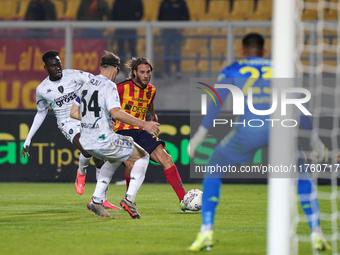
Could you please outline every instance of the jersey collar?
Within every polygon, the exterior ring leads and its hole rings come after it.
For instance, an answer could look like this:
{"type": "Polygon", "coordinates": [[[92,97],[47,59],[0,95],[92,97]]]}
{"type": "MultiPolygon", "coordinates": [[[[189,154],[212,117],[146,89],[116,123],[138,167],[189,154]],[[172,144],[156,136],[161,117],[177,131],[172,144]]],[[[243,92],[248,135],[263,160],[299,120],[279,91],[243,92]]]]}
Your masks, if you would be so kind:
{"type": "Polygon", "coordinates": [[[131,78],[132,81],[134,85],[141,89],[142,90],[143,90],[149,86],[144,87],[144,88],[140,86],[135,82],[133,78],[131,78]]]}

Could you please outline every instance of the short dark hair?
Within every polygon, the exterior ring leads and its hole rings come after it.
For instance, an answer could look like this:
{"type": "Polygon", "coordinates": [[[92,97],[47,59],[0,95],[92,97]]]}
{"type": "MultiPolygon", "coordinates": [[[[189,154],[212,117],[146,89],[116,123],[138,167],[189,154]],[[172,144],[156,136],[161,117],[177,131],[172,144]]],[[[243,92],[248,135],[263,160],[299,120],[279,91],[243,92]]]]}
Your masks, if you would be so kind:
{"type": "Polygon", "coordinates": [[[247,49],[251,48],[255,48],[259,50],[263,50],[265,42],[263,36],[257,33],[249,33],[243,38],[242,43],[243,48],[247,49]]]}
{"type": "Polygon", "coordinates": [[[59,56],[59,52],[54,50],[50,50],[50,51],[45,52],[42,57],[43,62],[46,64],[47,60],[52,57],[56,57],[59,56]]]}
{"type": "Polygon", "coordinates": [[[130,78],[135,78],[135,74],[132,72],[135,70],[137,71],[138,66],[142,64],[146,64],[150,66],[151,72],[153,71],[153,67],[150,61],[145,57],[140,57],[136,58],[133,58],[125,64],[127,68],[128,67],[131,71],[130,74],[130,78]]]}
{"type": "Polygon", "coordinates": [[[104,54],[101,59],[101,63],[100,66],[106,68],[110,66],[117,66],[119,69],[120,65],[120,59],[117,55],[113,53],[108,51],[104,51],[104,54]]]}

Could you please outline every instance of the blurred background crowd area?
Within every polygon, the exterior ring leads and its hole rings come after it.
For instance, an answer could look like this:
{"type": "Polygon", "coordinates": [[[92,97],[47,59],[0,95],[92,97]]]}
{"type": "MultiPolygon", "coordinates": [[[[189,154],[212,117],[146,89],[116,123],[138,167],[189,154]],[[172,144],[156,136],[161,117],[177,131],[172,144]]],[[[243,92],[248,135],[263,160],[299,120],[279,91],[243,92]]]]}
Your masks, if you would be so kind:
{"type": "MultiPolygon", "coordinates": [[[[162,28],[152,27],[152,61],[155,68],[151,82],[157,86],[159,94],[157,101],[159,109],[188,110],[188,89],[190,78],[216,78],[218,74],[225,66],[242,57],[239,50],[243,36],[251,32],[261,33],[265,38],[266,58],[271,58],[272,30],[271,25],[273,0],[0,0],[0,57],[5,59],[0,66],[0,80],[6,81],[9,86],[19,75],[15,72],[10,76],[11,66],[6,64],[12,62],[22,71],[26,71],[22,83],[32,80],[36,83],[46,75],[41,65],[41,53],[52,47],[61,52],[62,62],[65,54],[66,28],[43,28],[14,28],[6,27],[6,21],[46,21],[69,22],[79,21],[118,22],[132,21],[136,22],[158,22],[165,25],[167,21],[183,21],[192,26],[173,28],[162,28]],[[39,75],[29,72],[31,61],[36,71],[40,71],[39,75]],[[18,55],[15,47],[23,48],[18,55]],[[209,22],[209,26],[200,24],[209,22]],[[218,26],[216,22],[224,23],[218,26]],[[27,76],[34,75],[34,79],[27,76]]],[[[324,26],[320,29],[304,27],[298,34],[303,36],[297,42],[299,65],[305,76],[313,77],[311,71],[315,67],[327,67],[327,70],[337,69],[337,55],[338,33],[337,29],[339,0],[298,0],[299,18],[306,24],[314,24],[321,19],[326,22],[335,24],[334,28],[324,26]]],[[[104,49],[117,53],[123,63],[134,56],[147,56],[147,31],[146,26],[138,28],[107,28],[85,29],[73,28],[72,33],[73,46],[72,61],[72,68],[97,73],[98,59],[104,49]],[[94,53],[96,58],[90,58],[94,53]]],[[[125,79],[129,74],[122,64],[121,72],[117,80],[125,79]]]]}
{"type": "MultiPolygon", "coordinates": [[[[193,21],[271,21],[273,0],[0,0],[0,20],[47,20],[70,21],[108,20],[119,21],[169,21],[184,20],[193,21]]],[[[155,65],[162,68],[156,71],[156,76],[163,77],[175,76],[180,79],[185,71],[198,75],[208,73],[211,78],[227,64],[227,28],[196,28],[194,29],[152,29],[155,39],[153,44],[155,65]]],[[[90,30],[80,35],[75,32],[76,36],[91,38],[105,37],[107,49],[117,53],[123,61],[135,56],[141,56],[145,55],[146,42],[145,37],[146,29],[141,28],[137,29],[116,29],[90,30]]],[[[266,39],[267,58],[271,58],[271,26],[249,27],[237,27],[233,29],[234,38],[233,43],[233,60],[241,57],[239,50],[242,37],[249,32],[258,32],[264,35],[266,39]]],[[[303,0],[301,20],[306,21],[316,21],[320,15],[317,8],[305,8],[310,4],[317,4],[319,0],[303,0]]],[[[339,0],[325,0],[322,16],[325,21],[338,21],[337,11],[327,6],[332,3],[338,3],[339,0]]],[[[330,45],[337,45],[337,31],[326,30],[323,32],[325,42],[330,45]]],[[[335,55],[326,53],[328,64],[336,66],[336,60],[331,58],[335,55]]],[[[311,38],[307,31],[303,44],[308,45],[311,38]]],[[[309,53],[305,51],[302,55],[307,66],[309,53]]],[[[46,34],[37,32],[32,36],[42,37],[46,34]]],[[[3,36],[13,36],[13,34],[2,31],[3,36]]],[[[59,34],[63,32],[55,28],[52,33],[59,34]]],[[[21,34],[15,29],[14,36],[21,34]]]]}
{"type": "MultiPolygon", "coordinates": [[[[272,4],[273,0],[185,0],[190,13],[190,21],[223,21],[238,20],[271,20],[272,16],[272,4]]],[[[77,13],[82,1],[83,2],[106,2],[109,12],[112,11],[115,0],[106,0],[94,1],[90,0],[86,1],[78,0],[0,0],[1,9],[0,10],[0,20],[24,20],[26,13],[31,2],[38,2],[47,3],[54,6],[56,13],[55,20],[77,20],[77,13]]],[[[144,8],[144,14],[141,20],[144,21],[157,21],[157,17],[159,12],[159,8],[162,0],[142,0],[144,8]]],[[[324,9],[324,20],[338,20],[337,11],[327,8],[327,3],[324,9]]],[[[302,20],[317,20],[317,10],[304,9],[302,20]]],[[[305,0],[306,3],[317,3],[319,0],[305,0]]],[[[338,0],[325,0],[325,2],[338,2],[338,0]]],[[[104,17],[103,20],[108,20],[112,17],[104,17]]]]}

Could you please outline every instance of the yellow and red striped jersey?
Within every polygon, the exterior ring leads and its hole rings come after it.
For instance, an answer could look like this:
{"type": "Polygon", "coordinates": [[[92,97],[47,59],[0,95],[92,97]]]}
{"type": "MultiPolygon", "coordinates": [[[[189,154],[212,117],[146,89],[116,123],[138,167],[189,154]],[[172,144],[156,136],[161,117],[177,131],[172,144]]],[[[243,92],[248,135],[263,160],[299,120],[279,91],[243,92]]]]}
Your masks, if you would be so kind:
{"type": "MultiPolygon", "coordinates": [[[[145,120],[146,113],[150,105],[153,101],[156,94],[156,87],[149,83],[145,88],[141,87],[134,82],[133,79],[128,79],[117,83],[117,89],[119,94],[121,106],[121,110],[122,110],[135,117],[140,119],[145,120]]],[[[126,124],[116,120],[115,125],[114,131],[130,129],[138,129],[142,130],[142,128],[137,127],[126,124]]]]}

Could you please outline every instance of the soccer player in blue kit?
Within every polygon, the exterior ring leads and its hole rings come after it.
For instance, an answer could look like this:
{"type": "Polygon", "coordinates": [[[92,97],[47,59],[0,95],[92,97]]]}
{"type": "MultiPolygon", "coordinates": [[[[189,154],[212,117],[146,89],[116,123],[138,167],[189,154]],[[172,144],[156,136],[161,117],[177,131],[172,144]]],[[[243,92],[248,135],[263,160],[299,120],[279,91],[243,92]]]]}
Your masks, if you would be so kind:
{"type": "MultiPolygon", "coordinates": [[[[253,88],[253,100],[254,108],[258,110],[266,110],[271,108],[271,91],[270,87],[271,69],[271,61],[262,57],[265,55],[264,42],[264,37],[256,33],[250,33],[243,38],[242,43],[241,53],[244,58],[237,61],[229,66],[225,67],[218,76],[218,83],[225,84],[233,84],[242,90],[246,100],[249,86],[253,88]]],[[[251,161],[257,149],[268,145],[269,133],[271,122],[265,120],[270,117],[267,115],[256,115],[251,112],[246,104],[243,112],[245,113],[238,118],[237,123],[242,123],[252,119],[259,119],[263,121],[263,126],[254,128],[246,125],[233,125],[232,129],[221,141],[215,149],[209,161],[208,166],[214,166],[218,165],[223,166],[245,164],[251,161]]],[[[221,179],[225,173],[214,172],[210,177],[206,176],[203,181],[202,218],[202,225],[196,239],[188,249],[192,251],[199,251],[213,246],[215,242],[213,229],[215,213],[220,197],[221,179]]],[[[330,250],[331,248],[324,238],[320,226],[320,214],[318,200],[313,182],[308,176],[307,171],[301,179],[297,179],[297,187],[301,205],[307,217],[311,231],[312,245],[314,249],[321,250],[330,250]]],[[[208,105],[207,113],[204,117],[197,131],[189,142],[188,151],[189,156],[193,158],[196,149],[203,140],[207,134],[209,129],[221,110],[222,105],[215,105],[212,99],[208,105]]],[[[319,161],[323,160],[325,153],[325,147],[317,135],[313,130],[312,119],[304,116],[300,120],[300,124],[302,128],[312,131],[311,141],[310,142],[314,155],[319,161]]],[[[217,89],[216,90],[222,102],[226,99],[229,93],[228,89],[217,89]]],[[[298,161],[298,165],[303,165],[305,160],[302,156],[298,161]]]]}

